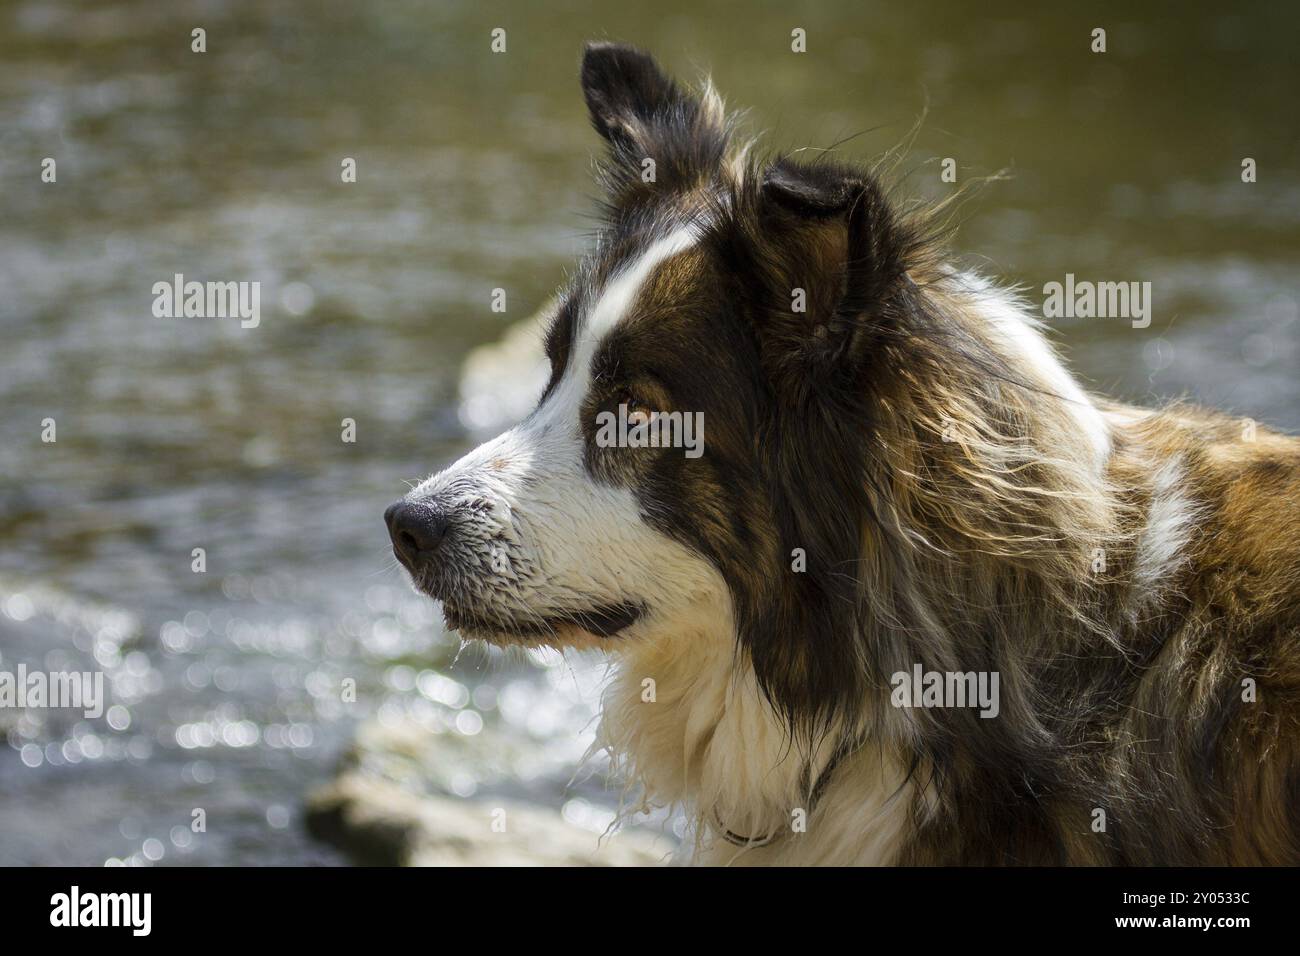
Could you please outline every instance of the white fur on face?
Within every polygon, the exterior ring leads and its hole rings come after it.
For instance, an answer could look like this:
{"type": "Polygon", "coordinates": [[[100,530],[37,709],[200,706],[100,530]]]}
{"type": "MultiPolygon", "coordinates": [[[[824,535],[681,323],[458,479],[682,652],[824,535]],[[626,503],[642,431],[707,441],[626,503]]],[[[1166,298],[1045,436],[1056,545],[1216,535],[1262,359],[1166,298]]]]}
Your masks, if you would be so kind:
{"type": "MultiPolygon", "coordinates": [[[[524,422],[478,448],[416,488],[410,499],[435,498],[452,511],[453,526],[440,559],[455,568],[454,604],[489,620],[522,624],[625,602],[644,607],[643,618],[618,636],[642,635],[691,603],[724,587],[717,570],[689,549],[645,524],[633,490],[595,482],[585,468],[581,409],[591,384],[591,362],[602,340],[633,311],[641,289],[656,267],[693,244],[693,231],[683,228],[656,242],[609,281],[580,326],[563,375],[542,406],[524,422]]],[[[578,628],[561,628],[545,643],[584,644],[596,639],[578,628]]]]}

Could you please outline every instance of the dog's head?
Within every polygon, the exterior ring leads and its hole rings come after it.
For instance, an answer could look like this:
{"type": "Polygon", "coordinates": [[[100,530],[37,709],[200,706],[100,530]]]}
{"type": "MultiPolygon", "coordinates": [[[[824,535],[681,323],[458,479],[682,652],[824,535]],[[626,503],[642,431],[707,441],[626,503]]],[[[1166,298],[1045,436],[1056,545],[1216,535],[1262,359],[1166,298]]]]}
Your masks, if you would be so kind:
{"type": "Polygon", "coordinates": [[[715,93],[689,94],[663,74],[651,58],[626,46],[589,45],[580,72],[591,121],[609,147],[601,168],[607,199],[604,225],[596,245],[558,301],[545,342],[552,376],[534,412],[520,424],[422,483],[386,514],[397,555],[420,589],[443,602],[449,627],[493,642],[591,646],[660,639],[701,615],[718,615],[740,637],[766,686],[785,681],[814,696],[850,666],[831,635],[843,632],[862,535],[862,471],[872,411],[862,386],[876,371],[905,299],[916,294],[905,265],[915,242],[869,175],[827,163],[801,164],[782,157],[762,164],[730,144],[729,122],[715,93]]]}

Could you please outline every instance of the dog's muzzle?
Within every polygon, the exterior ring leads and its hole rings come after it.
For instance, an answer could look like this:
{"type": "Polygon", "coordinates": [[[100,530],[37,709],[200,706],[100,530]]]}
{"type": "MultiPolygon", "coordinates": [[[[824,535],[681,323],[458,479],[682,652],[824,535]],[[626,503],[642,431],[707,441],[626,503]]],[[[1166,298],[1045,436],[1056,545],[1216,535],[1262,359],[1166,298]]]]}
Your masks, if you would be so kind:
{"type": "Polygon", "coordinates": [[[520,639],[545,640],[576,628],[595,638],[612,638],[638,621],[646,610],[641,601],[625,599],[609,600],[601,599],[524,607],[513,601],[498,601],[493,576],[504,576],[509,570],[508,564],[489,573],[483,553],[487,546],[473,530],[475,515],[482,512],[471,504],[452,504],[445,496],[396,501],[383,513],[395,556],[410,574],[417,590],[442,603],[447,628],[469,636],[497,640],[520,639]]]}

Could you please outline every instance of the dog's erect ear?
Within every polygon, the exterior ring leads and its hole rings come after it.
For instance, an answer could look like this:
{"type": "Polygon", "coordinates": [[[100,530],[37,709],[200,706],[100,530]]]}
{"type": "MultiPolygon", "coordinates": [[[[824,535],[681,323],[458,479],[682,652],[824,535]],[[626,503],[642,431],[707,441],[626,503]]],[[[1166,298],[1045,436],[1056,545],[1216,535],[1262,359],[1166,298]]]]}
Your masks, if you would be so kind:
{"type": "Polygon", "coordinates": [[[672,80],[664,74],[651,56],[629,46],[609,43],[588,43],[585,48],[581,71],[581,83],[593,126],[602,137],[613,142],[632,143],[643,137],[646,128],[665,118],[675,109],[688,105],[688,101],[672,80]]]}
{"type": "Polygon", "coordinates": [[[626,45],[600,42],[586,45],[581,70],[581,83],[594,128],[610,145],[610,160],[604,171],[612,191],[618,192],[631,187],[679,186],[699,179],[716,171],[725,153],[727,137],[725,116],[719,100],[711,93],[702,98],[684,90],[668,77],[649,55],[626,45]]]}

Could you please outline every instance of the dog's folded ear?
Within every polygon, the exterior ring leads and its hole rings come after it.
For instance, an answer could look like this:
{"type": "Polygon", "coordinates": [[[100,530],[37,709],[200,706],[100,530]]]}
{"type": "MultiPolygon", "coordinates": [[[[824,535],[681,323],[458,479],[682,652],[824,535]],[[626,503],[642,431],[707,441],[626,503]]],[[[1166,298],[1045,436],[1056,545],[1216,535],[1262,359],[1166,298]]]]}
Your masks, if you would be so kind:
{"type": "Polygon", "coordinates": [[[581,72],[581,83],[593,126],[610,146],[610,156],[603,173],[612,191],[685,185],[718,170],[727,146],[727,124],[720,100],[711,92],[702,97],[686,91],[665,74],[650,55],[626,45],[598,41],[585,46],[581,72]]]}
{"type": "Polygon", "coordinates": [[[780,157],[763,172],[761,189],[761,214],[765,230],[778,243],[806,255],[811,241],[819,256],[802,264],[810,279],[823,278],[826,272],[842,277],[848,308],[867,305],[872,294],[881,294],[904,274],[910,245],[907,229],[891,207],[877,181],[870,175],[852,167],[826,162],[804,164],[780,157]]]}
{"type": "Polygon", "coordinates": [[[764,172],[762,186],[763,195],[772,205],[795,215],[816,218],[848,214],[867,188],[865,179],[854,171],[831,165],[800,165],[783,157],[775,161],[764,172]]]}
{"type": "Polygon", "coordinates": [[[766,287],[756,290],[760,333],[769,365],[791,386],[803,391],[810,381],[825,381],[826,374],[850,373],[870,351],[874,333],[881,330],[898,293],[905,288],[909,254],[914,247],[907,225],[894,213],[875,179],[860,169],[825,161],[806,163],[778,157],[763,171],[758,189],[755,226],[748,231],[766,287]]]}

